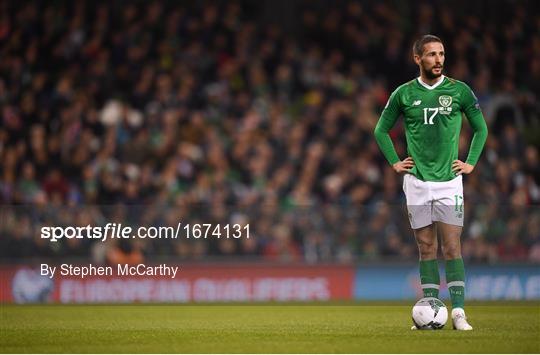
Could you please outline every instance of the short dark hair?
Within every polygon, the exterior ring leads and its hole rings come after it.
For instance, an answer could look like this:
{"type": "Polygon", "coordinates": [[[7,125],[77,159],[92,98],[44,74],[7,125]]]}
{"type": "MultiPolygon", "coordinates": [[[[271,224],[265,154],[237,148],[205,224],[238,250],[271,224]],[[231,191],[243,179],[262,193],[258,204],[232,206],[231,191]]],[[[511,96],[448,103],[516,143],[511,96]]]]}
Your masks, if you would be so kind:
{"type": "Polygon", "coordinates": [[[433,42],[437,42],[442,43],[442,40],[438,37],[434,35],[428,34],[423,36],[414,42],[413,47],[413,54],[416,55],[421,56],[423,53],[423,49],[425,44],[433,42]]]}

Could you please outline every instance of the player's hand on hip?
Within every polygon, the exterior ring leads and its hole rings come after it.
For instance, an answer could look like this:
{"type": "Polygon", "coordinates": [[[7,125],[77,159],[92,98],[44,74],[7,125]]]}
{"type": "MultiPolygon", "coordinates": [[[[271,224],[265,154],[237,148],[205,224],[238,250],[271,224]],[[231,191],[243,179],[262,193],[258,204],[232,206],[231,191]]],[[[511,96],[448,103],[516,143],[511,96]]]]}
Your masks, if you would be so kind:
{"type": "Polygon", "coordinates": [[[393,165],[393,169],[398,173],[410,173],[412,168],[414,167],[414,162],[412,158],[413,157],[407,157],[407,158],[394,164],[393,165]]]}
{"type": "Polygon", "coordinates": [[[454,160],[452,164],[452,170],[456,175],[469,174],[474,170],[474,166],[459,160],[454,160]]]}

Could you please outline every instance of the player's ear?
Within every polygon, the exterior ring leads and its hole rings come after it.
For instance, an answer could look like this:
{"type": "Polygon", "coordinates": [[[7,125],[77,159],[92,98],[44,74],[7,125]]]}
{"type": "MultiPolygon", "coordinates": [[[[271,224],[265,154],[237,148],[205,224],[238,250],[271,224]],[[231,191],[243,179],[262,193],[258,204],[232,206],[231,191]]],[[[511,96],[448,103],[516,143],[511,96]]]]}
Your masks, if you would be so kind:
{"type": "Polygon", "coordinates": [[[421,60],[420,56],[416,54],[413,55],[414,62],[418,65],[420,64],[420,60],[421,60]]]}

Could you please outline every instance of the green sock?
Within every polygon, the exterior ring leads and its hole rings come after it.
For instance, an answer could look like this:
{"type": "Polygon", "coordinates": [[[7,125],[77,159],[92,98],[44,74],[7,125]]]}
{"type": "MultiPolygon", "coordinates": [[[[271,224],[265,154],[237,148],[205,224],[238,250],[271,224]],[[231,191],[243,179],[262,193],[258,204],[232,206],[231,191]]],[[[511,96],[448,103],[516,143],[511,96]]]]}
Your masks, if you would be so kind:
{"type": "Polygon", "coordinates": [[[436,259],[431,260],[420,260],[420,279],[423,291],[424,297],[433,297],[438,298],[439,292],[440,279],[439,272],[438,263],[436,259]]]}
{"type": "Polygon", "coordinates": [[[446,279],[450,295],[453,309],[457,307],[462,308],[464,307],[465,287],[465,269],[462,257],[457,259],[449,260],[446,261],[446,279]]]}

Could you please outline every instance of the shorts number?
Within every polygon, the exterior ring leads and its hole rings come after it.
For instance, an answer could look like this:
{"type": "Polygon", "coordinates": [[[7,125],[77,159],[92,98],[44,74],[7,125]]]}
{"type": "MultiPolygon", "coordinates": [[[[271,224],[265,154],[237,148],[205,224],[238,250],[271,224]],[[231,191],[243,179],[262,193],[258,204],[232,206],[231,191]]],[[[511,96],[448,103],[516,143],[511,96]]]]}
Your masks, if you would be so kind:
{"type": "Polygon", "coordinates": [[[463,212],[463,196],[459,195],[454,195],[455,197],[455,211],[459,212],[463,212]]]}

